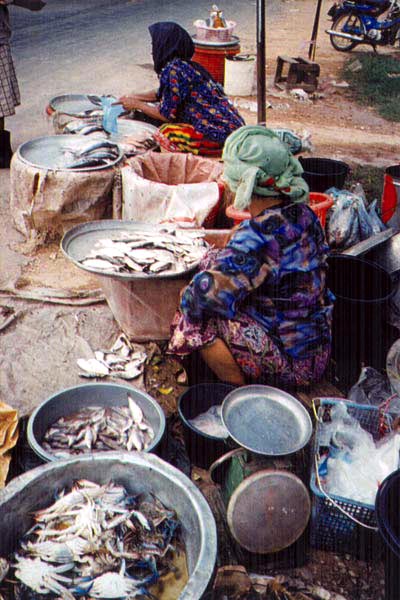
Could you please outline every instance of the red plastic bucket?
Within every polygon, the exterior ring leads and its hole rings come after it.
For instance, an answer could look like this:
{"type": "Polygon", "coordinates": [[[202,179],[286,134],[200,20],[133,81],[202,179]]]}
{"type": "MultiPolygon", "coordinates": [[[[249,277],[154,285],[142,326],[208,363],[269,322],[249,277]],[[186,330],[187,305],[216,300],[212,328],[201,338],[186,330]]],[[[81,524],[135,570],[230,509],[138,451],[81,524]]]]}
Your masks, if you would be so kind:
{"type": "Polygon", "coordinates": [[[310,208],[313,210],[320,221],[323,228],[325,228],[326,219],[327,211],[332,207],[334,202],[332,197],[327,194],[316,192],[310,192],[309,196],[310,200],[310,208]]]}
{"type": "Polygon", "coordinates": [[[395,215],[398,206],[400,208],[400,165],[394,165],[389,167],[385,170],[382,200],[382,220],[385,224],[395,215]]]}
{"type": "Polygon", "coordinates": [[[236,209],[235,209],[233,205],[229,205],[226,209],[225,212],[226,216],[233,221],[234,226],[238,225],[243,221],[251,218],[250,212],[246,211],[240,211],[236,209]]]}
{"type": "MultiPolygon", "coordinates": [[[[333,199],[327,194],[316,192],[310,192],[309,196],[310,200],[310,208],[313,210],[320,221],[323,228],[325,228],[326,217],[328,210],[333,206],[333,199]]],[[[251,218],[250,211],[240,211],[235,209],[233,205],[229,205],[226,209],[225,213],[228,218],[233,220],[234,227],[239,224],[244,220],[251,218]]]]}
{"type": "Polygon", "coordinates": [[[224,80],[225,58],[236,55],[240,52],[240,42],[236,44],[227,46],[203,46],[195,43],[195,52],[192,59],[197,62],[207,69],[214,79],[224,85],[224,80]]]}

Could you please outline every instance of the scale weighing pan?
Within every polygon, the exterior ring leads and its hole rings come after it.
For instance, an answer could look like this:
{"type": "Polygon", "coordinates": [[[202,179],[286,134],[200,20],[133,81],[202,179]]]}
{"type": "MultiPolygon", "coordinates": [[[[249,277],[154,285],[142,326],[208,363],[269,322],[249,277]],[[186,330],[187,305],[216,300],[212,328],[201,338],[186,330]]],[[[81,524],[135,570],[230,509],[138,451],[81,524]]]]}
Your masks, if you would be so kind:
{"type": "Polygon", "coordinates": [[[312,423],[308,412],[296,398],[277,388],[261,385],[250,385],[238,388],[229,393],[225,398],[222,405],[222,420],[232,439],[242,447],[256,454],[272,456],[283,456],[291,454],[300,450],[307,444],[312,434],[312,423]]]}

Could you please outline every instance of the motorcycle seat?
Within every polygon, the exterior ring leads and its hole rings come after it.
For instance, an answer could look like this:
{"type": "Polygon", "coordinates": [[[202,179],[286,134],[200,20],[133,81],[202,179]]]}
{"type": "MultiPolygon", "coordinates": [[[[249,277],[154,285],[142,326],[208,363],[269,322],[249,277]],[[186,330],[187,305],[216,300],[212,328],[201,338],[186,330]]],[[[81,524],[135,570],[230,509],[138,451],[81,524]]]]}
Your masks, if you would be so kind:
{"type": "Polygon", "coordinates": [[[390,1],[386,0],[361,0],[363,1],[357,3],[364,4],[375,7],[380,9],[385,10],[390,7],[390,1]]]}

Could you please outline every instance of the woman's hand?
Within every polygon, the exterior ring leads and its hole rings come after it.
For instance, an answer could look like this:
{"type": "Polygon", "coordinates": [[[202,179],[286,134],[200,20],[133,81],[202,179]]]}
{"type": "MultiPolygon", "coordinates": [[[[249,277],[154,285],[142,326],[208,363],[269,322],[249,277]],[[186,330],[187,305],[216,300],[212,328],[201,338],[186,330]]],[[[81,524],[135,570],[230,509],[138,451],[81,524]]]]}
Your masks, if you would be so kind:
{"type": "Polygon", "coordinates": [[[144,102],[134,95],[125,95],[127,96],[123,96],[118,99],[118,103],[122,104],[125,109],[128,110],[142,109],[144,102]]]}
{"type": "Polygon", "coordinates": [[[139,110],[150,117],[157,120],[161,122],[167,122],[168,120],[160,114],[158,106],[149,104],[148,101],[143,101],[140,96],[134,95],[127,95],[119,98],[116,104],[122,104],[125,110],[139,110]]]}

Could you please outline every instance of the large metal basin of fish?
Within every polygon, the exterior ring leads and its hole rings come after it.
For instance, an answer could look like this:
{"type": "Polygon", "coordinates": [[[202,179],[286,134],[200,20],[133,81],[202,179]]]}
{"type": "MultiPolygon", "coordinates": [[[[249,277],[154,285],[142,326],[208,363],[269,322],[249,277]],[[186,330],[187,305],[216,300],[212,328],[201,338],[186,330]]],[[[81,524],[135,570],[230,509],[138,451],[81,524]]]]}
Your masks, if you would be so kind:
{"type": "Polygon", "coordinates": [[[181,524],[183,539],[186,549],[189,580],[177,600],[197,600],[201,598],[211,578],[215,564],[217,543],[215,522],[209,506],[201,493],[190,480],[178,470],[156,456],[140,453],[128,453],[110,452],[79,458],[53,462],[31,470],[11,481],[6,488],[0,491],[0,556],[7,556],[16,549],[19,540],[33,525],[33,512],[51,505],[54,501],[55,495],[66,488],[70,488],[75,480],[86,479],[102,485],[111,482],[124,486],[129,494],[134,495],[149,492],[158,498],[165,506],[174,509],[181,524]]]}
{"type": "Polygon", "coordinates": [[[154,438],[144,451],[150,452],[155,450],[160,442],[165,431],[165,417],[161,407],[151,396],[144,392],[131,386],[108,383],[96,383],[72,387],[64,390],[52,396],[40,404],[31,415],[28,422],[27,433],[28,443],[35,453],[44,461],[54,461],[58,458],[43,447],[43,439],[48,428],[61,417],[67,417],[89,406],[107,407],[128,406],[128,393],[140,407],[144,416],[151,426],[154,433],[154,438]]]}
{"type": "Polygon", "coordinates": [[[130,339],[140,342],[152,340],[153,341],[168,339],[170,334],[170,325],[175,312],[178,307],[181,290],[190,280],[200,261],[199,259],[183,272],[169,273],[165,272],[155,273],[145,273],[101,271],[86,264],[84,259],[103,238],[123,239],[127,234],[156,233],[163,226],[120,220],[102,220],[78,225],[67,232],[61,242],[61,248],[64,253],[75,265],[96,275],[112,312],[121,329],[130,339]]]}
{"type": "Polygon", "coordinates": [[[68,165],[84,162],[79,154],[95,142],[99,142],[102,140],[88,140],[85,136],[67,135],[60,136],[55,135],[36,138],[22,144],[17,150],[17,156],[25,163],[33,167],[51,170],[76,172],[89,171],[111,168],[118,164],[124,156],[122,151],[115,142],[112,147],[115,148],[115,156],[111,157],[102,164],[93,165],[88,161],[86,166],[70,168],[68,165]]]}

